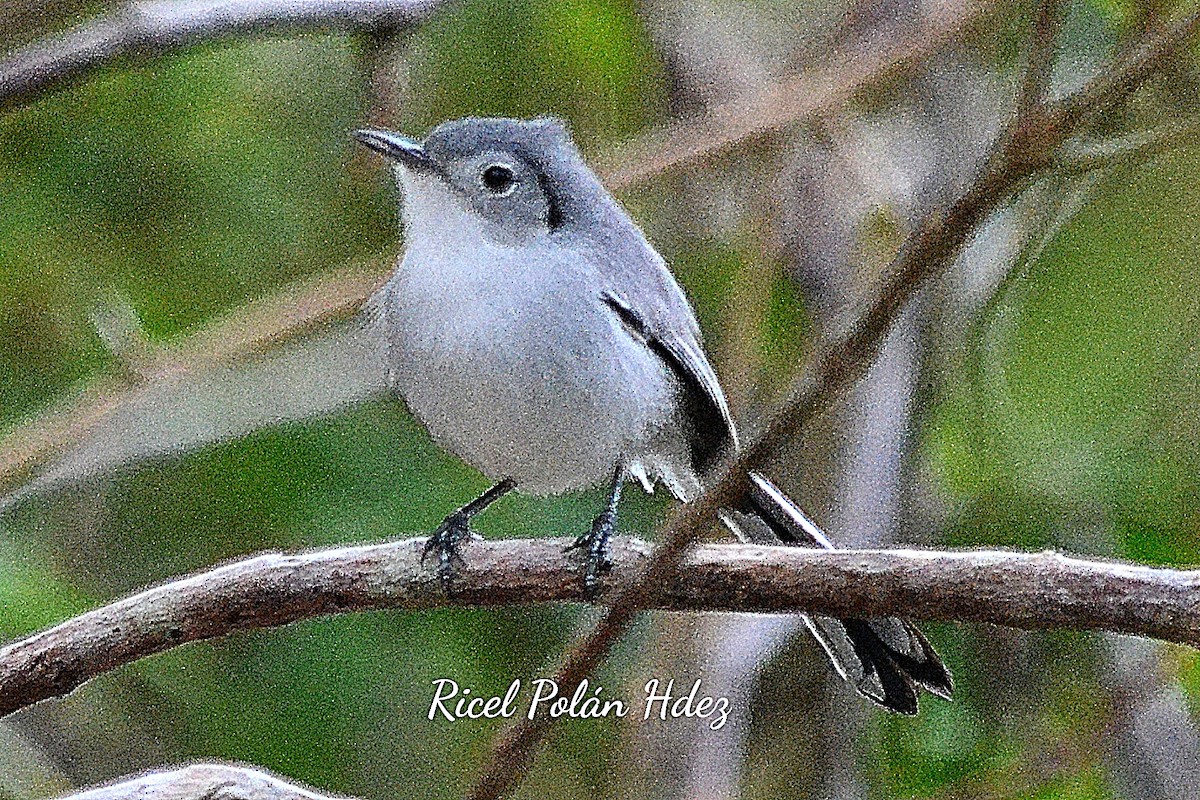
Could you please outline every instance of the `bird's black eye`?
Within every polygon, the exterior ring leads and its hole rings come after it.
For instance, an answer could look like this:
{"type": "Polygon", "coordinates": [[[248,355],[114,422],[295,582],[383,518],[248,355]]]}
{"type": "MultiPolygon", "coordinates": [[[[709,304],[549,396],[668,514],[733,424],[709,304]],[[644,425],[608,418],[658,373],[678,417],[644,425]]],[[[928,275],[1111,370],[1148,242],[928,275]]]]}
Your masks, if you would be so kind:
{"type": "Polygon", "coordinates": [[[492,193],[498,195],[508,194],[513,187],[515,179],[513,171],[510,167],[500,164],[493,164],[484,170],[481,177],[484,186],[492,193]]]}

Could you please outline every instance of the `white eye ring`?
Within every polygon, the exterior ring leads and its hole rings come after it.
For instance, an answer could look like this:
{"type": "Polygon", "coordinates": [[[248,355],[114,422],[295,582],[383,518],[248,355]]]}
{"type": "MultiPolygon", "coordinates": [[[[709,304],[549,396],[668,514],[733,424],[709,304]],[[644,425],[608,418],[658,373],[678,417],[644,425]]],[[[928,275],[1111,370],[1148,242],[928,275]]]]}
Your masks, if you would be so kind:
{"type": "Polygon", "coordinates": [[[501,162],[496,162],[485,167],[480,174],[480,182],[487,191],[496,197],[504,197],[510,195],[516,188],[515,174],[512,165],[501,162]]]}

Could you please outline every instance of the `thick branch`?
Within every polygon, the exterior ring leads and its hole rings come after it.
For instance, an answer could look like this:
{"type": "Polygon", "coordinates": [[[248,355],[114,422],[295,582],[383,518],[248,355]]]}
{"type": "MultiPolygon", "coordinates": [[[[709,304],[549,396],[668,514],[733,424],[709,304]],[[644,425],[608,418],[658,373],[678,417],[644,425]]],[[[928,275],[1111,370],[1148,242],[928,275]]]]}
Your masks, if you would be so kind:
{"type": "Polygon", "coordinates": [[[151,57],[204,42],[213,42],[240,36],[256,36],[318,30],[355,32],[403,28],[419,23],[446,0],[310,0],[300,3],[289,0],[142,0],[91,21],[63,35],[38,42],[12,54],[0,62],[0,110],[59,88],[94,70],[131,57],[151,57]]]}
{"type": "Polygon", "coordinates": [[[218,764],[194,764],[182,768],[152,772],[100,786],[61,798],[65,800],[334,800],[336,796],[322,794],[282,780],[257,769],[241,766],[218,764]]]}
{"type": "MultiPolygon", "coordinates": [[[[579,559],[562,551],[568,539],[529,539],[472,543],[451,597],[442,592],[434,571],[421,565],[422,539],[294,554],[265,554],[152,588],[0,649],[0,716],[48,698],[65,695],[90,679],[125,664],[185,643],[332,614],[385,608],[426,609],[449,605],[478,607],[581,600],[579,559]]],[[[680,570],[646,600],[650,607],[686,611],[809,612],[855,617],[901,614],[914,619],[978,621],[1027,628],[1104,629],[1200,646],[1200,573],[1070,558],[1051,552],[872,550],[819,551],[797,548],[710,544],[690,550],[680,570]]],[[[618,537],[613,544],[614,572],[603,581],[601,599],[628,574],[648,561],[651,546],[637,539],[618,537]]]]}

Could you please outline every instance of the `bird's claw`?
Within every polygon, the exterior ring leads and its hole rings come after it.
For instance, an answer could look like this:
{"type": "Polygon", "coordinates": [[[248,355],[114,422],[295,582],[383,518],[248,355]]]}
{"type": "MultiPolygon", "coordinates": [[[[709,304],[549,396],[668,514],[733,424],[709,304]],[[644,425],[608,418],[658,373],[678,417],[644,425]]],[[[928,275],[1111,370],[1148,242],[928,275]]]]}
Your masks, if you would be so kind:
{"type": "Polygon", "coordinates": [[[436,552],[438,559],[438,575],[444,590],[449,591],[456,567],[465,564],[460,546],[463,541],[479,537],[470,530],[468,516],[460,511],[456,511],[445,518],[439,527],[428,537],[422,552],[421,560],[422,566],[430,554],[436,552]]]}
{"type": "Polygon", "coordinates": [[[593,520],[590,530],[576,538],[564,551],[583,550],[587,553],[584,572],[584,594],[587,599],[594,599],[599,589],[599,576],[611,570],[613,564],[609,555],[609,541],[616,528],[616,514],[610,510],[605,510],[593,520]]]}

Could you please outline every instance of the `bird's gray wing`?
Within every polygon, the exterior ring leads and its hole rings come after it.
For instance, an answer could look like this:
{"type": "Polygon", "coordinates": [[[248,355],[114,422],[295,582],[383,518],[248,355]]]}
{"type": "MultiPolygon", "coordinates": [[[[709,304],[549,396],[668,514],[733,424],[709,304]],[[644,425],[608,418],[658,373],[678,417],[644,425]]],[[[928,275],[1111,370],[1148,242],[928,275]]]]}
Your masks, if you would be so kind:
{"type": "Polygon", "coordinates": [[[605,290],[600,297],[616,315],[629,333],[648,347],[675,376],[681,388],[681,416],[688,428],[688,441],[692,466],[698,476],[704,476],[718,463],[723,455],[738,445],[725,396],[700,343],[699,330],[690,307],[672,277],[667,273],[668,285],[662,285],[660,278],[649,286],[633,286],[622,293],[613,289],[605,290]],[[645,289],[658,290],[651,294],[645,289]]]}

